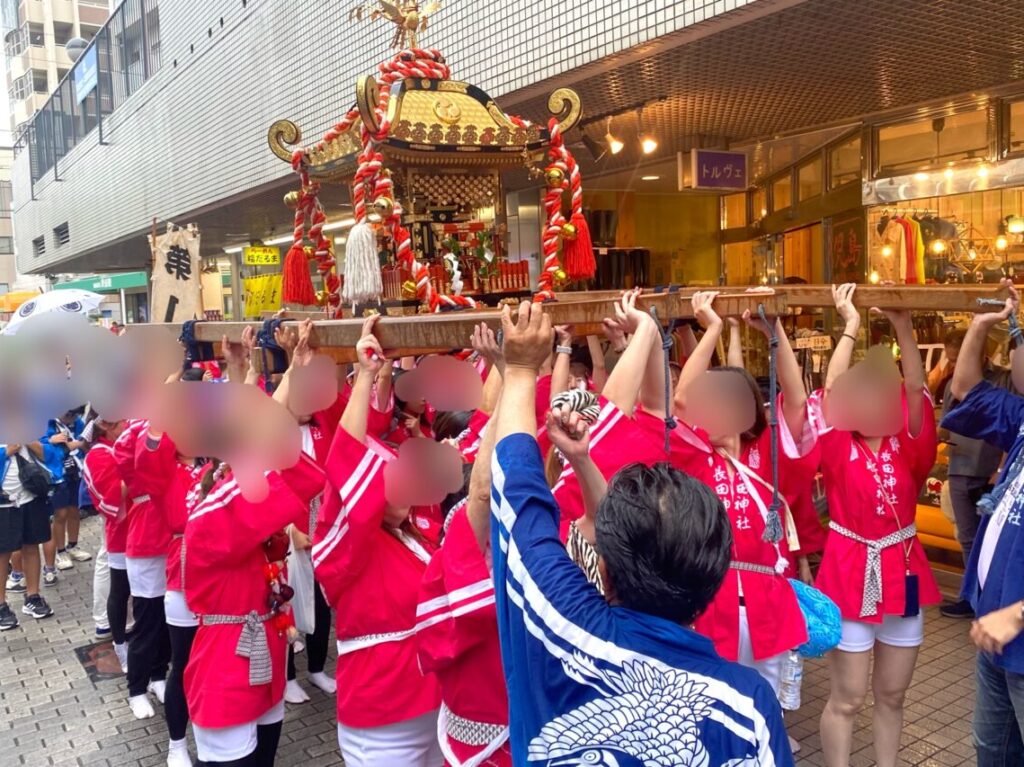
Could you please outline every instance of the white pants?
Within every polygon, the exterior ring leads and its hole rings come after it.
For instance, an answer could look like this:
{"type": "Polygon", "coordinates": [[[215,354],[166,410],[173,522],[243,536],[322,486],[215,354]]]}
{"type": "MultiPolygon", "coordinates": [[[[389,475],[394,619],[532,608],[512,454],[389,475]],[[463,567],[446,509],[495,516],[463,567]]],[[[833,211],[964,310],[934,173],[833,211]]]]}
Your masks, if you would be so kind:
{"type": "Polygon", "coordinates": [[[373,728],[353,728],[338,724],[338,742],[346,767],[442,767],[444,761],[437,738],[437,711],[432,711],[419,717],[385,726],[373,728]]]}
{"type": "Polygon", "coordinates": [[[923,643],[924,615],[921,611],[917,616],[907,617],[885,615],[881,624],[842,619],[841,639],[838,649],[847,652],[866,652],[872,649],[876,641],[896,647],[918,647],[923,643]]]}
{"type": "Polygon", "coordinates": [[[788,652],[784,652],[759,661],[754,660],[746,611],[746,607],[740,607],[739,628],[738,663],[744,666],[755,669],[771,686],[777,697],[779,692],[782,672],[788,652]]]}
{"type": "Polygon", "coordinates": [[[241,759],[255,751],[257,746],[257,726],[274,724],[284,719],[284,699],[274,706],[258,719],[244,724],[220,728],[207,728],[192,724],[199,760],[206,762],[229,762],[241,759]]]}
{"type": "Polygon", "coordinates": [[[97,629],[109,629],[106,606],[110,588],[110,579],[107,548],[104,540],[94,560],[93,597],[93,619],[97,629]]]}

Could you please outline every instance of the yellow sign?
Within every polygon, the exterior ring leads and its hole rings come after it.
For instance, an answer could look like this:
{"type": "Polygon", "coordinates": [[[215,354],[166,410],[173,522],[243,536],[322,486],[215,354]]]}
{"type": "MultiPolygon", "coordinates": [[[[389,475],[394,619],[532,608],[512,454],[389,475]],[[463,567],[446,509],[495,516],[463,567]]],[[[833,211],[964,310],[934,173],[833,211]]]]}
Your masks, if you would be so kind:
{"type": "Polygon", "coordinates": [[[243,264],[249,266],[262,266],[279,265],[281,262],[280,251],[279,247],[256,246],[250,246],[243,249],[243,264]]]}
{"type": "Polygon", "coordinates": [[[245,318],[259,318],[264,311],[278,311],[281,307],[282,274],[278,273],[243,279],[245,318]]]}

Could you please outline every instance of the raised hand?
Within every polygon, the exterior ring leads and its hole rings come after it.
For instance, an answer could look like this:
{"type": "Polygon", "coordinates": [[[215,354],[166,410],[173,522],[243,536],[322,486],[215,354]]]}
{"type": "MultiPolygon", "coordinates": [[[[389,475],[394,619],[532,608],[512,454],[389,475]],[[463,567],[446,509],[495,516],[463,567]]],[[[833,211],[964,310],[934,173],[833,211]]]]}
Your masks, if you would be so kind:
{"type": "Polygon", "coordinates": [[[503,373],[505,364],[503,353],[494,333],[485,323],[481,323],[473,329],[471,340],[471,346],[475,352],[492,366],[497,368],[499,372],[503,373]]]}
{"type": "Polygon", "coordinates": [[[315,355],[310,345],[311,335],[314,327],[312,320],[307,318],[302,321],[299,325],[296,344],[292,353],[292,358],[291,363],[292,367],[303,367],[309,365],[315,355]]]}
{"type": "Polygon", "coordinates": [[[524,301],[518,308],[517,321],[513,322],[511,311],[507,305],[502,309],[503,349],[506,366],[531,370],[536,374],[550,355],[554,333],[550,317],[544,313],[540,304],[524,301]]]}
{"type": "Polygon", "coordinates": [[[694,315],[703,328],[707,329],[713,327],[721,327],[723,322],[721,318],[715,311],[712,304],[719,293],[715,291],[695,292],[691,298],[694,315]]]}
{"type": "Polygon", "coordinates": [[[624,332],[630,334],[635,333],[640,324],[651,318],[642,311],[636,307],[636,302],[642,291],[637,289],[624,292],[620,300],[615,306],[616,319],[624,332]]]}
{"type": "Polygon", "coordinates": [[[860,319],[860,315],[853,303],[853,297],[857,287],[855,283],[848,283],[832,287],[832,292],[833,298],[837,311],[842,319],[848,324],[853,323],[859,323],[860,319]]]}
{"type": "Polygon", "coordinates": [[[372,315],[364,321],[361,332],[361,337],[356,347],[358,364],[361,370],[376,375],[382,368],[385,363],[384,353],[374,333],[374,329],[380,315],[372,315]]]}
{"type": "Polygon", "coordinates": [[[552,444],[571,462],[587,456],[589,452],[590,436],[588,423],[580,413],[566,408],[554,408],[546,415],[546,430],[552,444]]]}

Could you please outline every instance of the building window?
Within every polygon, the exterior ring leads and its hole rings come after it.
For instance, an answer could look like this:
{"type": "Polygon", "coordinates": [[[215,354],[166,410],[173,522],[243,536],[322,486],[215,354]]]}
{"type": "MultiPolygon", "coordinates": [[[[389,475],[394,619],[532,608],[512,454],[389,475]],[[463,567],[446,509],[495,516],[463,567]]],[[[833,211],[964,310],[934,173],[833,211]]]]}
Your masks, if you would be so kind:
{"type": "Polygon", "coordinates": [[[820,195],[823,187],[823,163],[819,156],[799,167],[797,171],[798,185],[798,201],[804,201],[820,195]]]}
{"type": "Polygon", "coordinates": [[[66,222],[53,229],[54,240],[56,247],[61,247],[67,245],[70,240],[69,224],[66,222]]]}
{"type": "Polygon", "coordinates": [[[4,47],[8,65],[10,64],[10,59],[20,55],[26,50],[27,44],[27,30],[20,28],[10,31],[5,38],[4,47]]]}
{"type": "Polygon", "coordinates": [[[776,212],[788,208],[792,205],[792,174],[788,171],[772,181],[772,210],[776,212]]]}
{"type": "Polygon", "coordinates": [[[2,180],[0,183],[0,218],[10,218],[12,214],[12,181],[2,180]]]}
{"type": "Polygon", "coordinates": [[[754,220],[759,220],[765,217],[768,213],[767,204],[767,193],[765,187],[758,187],[753,191],[752,200],[752,213],[754,220]]]}
{"type": "Polygon", "coordinates": [[[33,85],[33,78],[31,73],[27,73],[14,81],[9,92],[11,102],[22,101],[27,98],[31,94],[33,85]]]}
{"type": "Polygon", "coordinates": [[[91,41],[98,34],[100,27],[93,27],[86,25],[82,24],[80,27],[81,33],[81,37],[88,41],[91,41]]]}
{"type": "Polygon", "coordinates": [[[29,22],[27,25],[27,29],[29,44],[36,47],[45,47],[45,39],[44,28],[42,24],[29,22]]]}
{"type": "Polygon", "coordinates": [[[31,72],[34,92],[39,93],[46,94],[50,93],[48,81],[48,76],[46,71],[32,69],[31,72]]]}
{"type": "Polygon", "coordinates": [[[1012,102],[1008,106],[1008,146],[1007,148],[1010,154],[1018,154],[1024,152],[1024,100],[1012,102]]]}
{"type": "Polygon", "coordinates": [[[941,117],[880,127],[877,133],[879,171],[890,173],[932,167],[961,160],[984,159],[988,153],[988,113],[984,109],[941,117]]]}
{"type": "Polygon", "coordinates": [[[73,25],[66,23],[54,22],[54,41],[56,45],[61,46],[66,45],[68,41],[74,37],[73,32],[73,25]]]}
{"type": "Polygon", "coordinates": [[[10,255],[14,253],[13,238],[9,236],[0,236],[0,255],[10,255]]]}
{"type": "Polygon", "coordinates": [[[722,227],[726,229],[739,228],[747,226],[747,194],[743,192],[722,197],[722,210],[723,218],[722,227]]]}
{"type": "Polygon", "coordinates": [[[859,136],[855,136],[835,146],[829,150],[829,189],[832,190],[860,179],[861,173],[861,140],[859,136]]]}
{"type": "Polygon", "coordinates": [[[57,73],[57,79],[59,84],[62,81],[67,77],[69,70],[63,69],[58,68],[57,73]]]}
{"type": "Polygon", "coordinates": [[[42,235],[32,240],[32,248],[34,257],[39,257],[45,255],[46,249],[45,239],[42,235]]]}

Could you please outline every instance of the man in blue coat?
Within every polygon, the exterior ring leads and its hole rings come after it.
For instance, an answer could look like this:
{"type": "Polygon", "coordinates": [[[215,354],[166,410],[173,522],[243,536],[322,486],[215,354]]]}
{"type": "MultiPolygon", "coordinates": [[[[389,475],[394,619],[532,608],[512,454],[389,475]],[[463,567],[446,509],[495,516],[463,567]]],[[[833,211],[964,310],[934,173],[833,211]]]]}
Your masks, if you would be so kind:
{"type": "MultiPolygon", "coordinates": [[[[964,578],[962,596],[970,601],[977,617],[970,635],[979,649],[977,660],[977,698],[972,731],[979,767],[999,767],[1024,764],[1024,564],[1024,537],[1021,533],[1021,522],[1024,511],[1024,398],[984,381],[982,365],[985,341],[991,328],[1019,312],[1019,294],[1010,284],[1011,296],[1001,312],[976,315],[965,338],[952,382],[953,397],[961,401],[943,419],[942,426],[954,432],[997,445],[1008,454],[994,490],[978,504],[983,516],[964,578]]],[[[1015,379],[1024,359],[1014,360],[1014,384],[1019,392],[1021,382],[1015,379]]],[[[1017,349],[1015,356],[1024,355],[1024,349],[1017,349]]]]}

